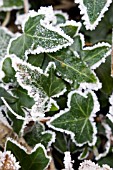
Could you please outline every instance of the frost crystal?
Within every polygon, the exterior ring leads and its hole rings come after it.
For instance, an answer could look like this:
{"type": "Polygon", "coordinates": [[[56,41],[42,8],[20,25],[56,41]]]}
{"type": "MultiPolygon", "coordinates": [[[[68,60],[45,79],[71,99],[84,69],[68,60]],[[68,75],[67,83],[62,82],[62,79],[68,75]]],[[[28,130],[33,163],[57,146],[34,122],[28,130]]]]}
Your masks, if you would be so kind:
{"type": "Polygon", "coordinates": [[[80,166],[78,170],[113,170],[107,165],[103,165],[103,167],[101,167],[97,164],[96,164],[93,162],[89,160],[85,160],[84,162],[80,164],[80,166]]]}
{"type": "Polygon", "coordinates": [[[10,151],[3,151],[5,152],[0,152],[0,170],[19,170],[20,168],[19,162],[16,162],[16,159],[10,151]]]}
{"type": "Polygon", "coordinates": [[[72,168],[74,160],[73,162],[71,159],[71,157],[70,152],[65,152],[64,163],[65,167],[66,168],[62,170],[75,170],[72,168]]]}

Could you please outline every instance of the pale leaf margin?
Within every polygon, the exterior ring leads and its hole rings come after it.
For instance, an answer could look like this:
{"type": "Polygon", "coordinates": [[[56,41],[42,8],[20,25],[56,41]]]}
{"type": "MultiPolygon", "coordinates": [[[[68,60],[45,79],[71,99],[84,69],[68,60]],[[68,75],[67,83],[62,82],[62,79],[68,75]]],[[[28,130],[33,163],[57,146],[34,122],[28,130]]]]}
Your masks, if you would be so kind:
{"type": "Polygon", "coordinates": [[[41,143],[37,144],[36,145],[31,151],[30,154],[25,147],[21,145],[16,141],[13,139],[9,137],[8,136],[5,146],[5,151],[7,147],[7,142],[9,141],[16,145],[17,146],[21,149],[25,151],[27,155],[28,154],[29,155],[36,151],[38,148],[42,148],[44,152],[45,157],[48,159],[49,159],[48,165],[44,168],[46,169],[48,167],[51,161],[51,157],[47,155],[47,152],[45,148],[41,143]]]}
{"type": "Polygon", "coordinates": [[[73,20],[67,20],[66,22],[58,25],[60,28],[61,26],[61,30],[63,26],[64,27],[70,25],[77,27],[78,27],[77,30],[76,34],[73,36],[78,35],[79,32],[81,28],[82,24],[79,22],[77,22],[73,20]]]}
{"type": "Polygon", "coordinates": [[[96,117],[96,114],[94,114],[100,110],[100,106],[96,95],[93,91],[89,90],[88,90],[83,93],[81,91],[75,90],[76,91],[71,91],[68,95],[68,99],[67,104],[68,108],[65,109],[60,111],[60,112],[51,118],[50,121],[47,122],[48,127],[49,127],[57,131],[61,132],[65,132],[66,134],[70,134],[72,140],[76,145],[81,147],[82,146],[87,143],[88,143],[89,147],[90,146],[96,145],[95,144],[97,140],[97,135],[96,137],[97,132],[96,123],[94,121],[94,117],[96,117]],[[94,107],[90,115],[89,119],[92,125],[94,133],[93,132],[92,139],[93,139],[92,142],[87,141],[83,143],[76,143],[78,142],[74,139],[75,135],[73,132],[59,128],[57,128],[52,125],[51,126],[51,122],[58,118],[62,115],[69,111],[71,107],[71,105],[70,104],[72,95],[74,94],[76,93],[84,97],[85,98],[87,98],[87,94],[90,93],[91,93],[92,96],[94,101],[94,107]]]}
{"type": "MultiPolygon", "coordinates": [[[[109,43],[105,42],[100,42],[96,44],[92,45],[94,46],[89,46],[85,47],[85,39],[83,34],[79,33],[78,36],[80,36],[80,38],[82,45],[82,49],[83,51],[87,50],[91,50],[90,51],[99,47],[104,47],[105,46],[110,48],[111,46],[109,43]]],[[[99,67],[103,62],[104,64],[106,59],[111,53],[111,49],[106,53],[104,54],[103,58],[90,67],[93,71],[94,70],[99,67]]]]}
{"type": "Polygon", "coordinates": [[[112,0],[107,0],[105,5],[103,9],[101,11],[99,16],[93,24],[90,23],[89,17],[87,13],[87,9],[83,2],[83,0],[74,0],[76,1],[74,2],[79,4],[80,12],[80,14],[83,15],[82,20],[84,20],[84,24],[87,30],[94,30],[101,20],[103,16],[104,18],[104,14],[108,9],[108,8],[112,2],[112,0]]]}
{"type": "MultiPolygon", "coordinates": [[[[24,30],[25,24],[28,20],[30,16],[31,18],[35,16],[41,15],[45,15],[45,18],[42,20],[40,20],[40,25],[49,30],[59,34],[60,35],[68,41],[68,42],[62,45],[58,45],[55,47],[50,49],[46,49],[40,46],[39,46],[35,49],[32,50],[33,43],[31,46],[31,48],[26,50],[25,53],[25,59],[29,58],[28,57],[28,54],[39,54],[45,52],[50,53],[55,52],[63,48],[67,48],[65,47],[69,46],[73,44],[73,39],[69,36],[65,34],[63,30],[59,27],[57,26],[53,26],[50,22],[54,20],[55,18],[55,17],[52,6],[48,6],[50,7],[42,7],[37,11],[39,12],[32,11],[34,10],[29,11],[29,13],[27,15],[23,16],[24,20],[23,18],[22,29],[24,33],[24,30]]],[[[23,34],[17,34],[17,35],[14,39],[12,38],[9,43],[8,48],[8,53],[9,55],[9,50],[11,46],[12,41],[15,40],[23,34]]],[[[18,25],[18,20],[17,23],[18,25]]]]}
{"type": "MultiPolygon", "coordinates": [[[[22,9],[24,6],[24,1],[22,6],[18,6],[6,7],[3,6],[4,4],[0,2],[0,11],[5,11],[3,12],[9,11],[22,9]]],[[[3,1],[4,1],[5,0],[3,0],[3,1]]]]}
{"type": "Polygon", "coordinates": [[[97,155],[97,157],[95,154],[95,159],[98,160],[101,158],[106,156],[109,152],[111,144],[111,138],[112,132],[110,126],[104,122],[102,122],[102,125],[105,129],[106,136],[108,141],[106,142],[105,147],[105,151],[104,152],[97,155]]]}

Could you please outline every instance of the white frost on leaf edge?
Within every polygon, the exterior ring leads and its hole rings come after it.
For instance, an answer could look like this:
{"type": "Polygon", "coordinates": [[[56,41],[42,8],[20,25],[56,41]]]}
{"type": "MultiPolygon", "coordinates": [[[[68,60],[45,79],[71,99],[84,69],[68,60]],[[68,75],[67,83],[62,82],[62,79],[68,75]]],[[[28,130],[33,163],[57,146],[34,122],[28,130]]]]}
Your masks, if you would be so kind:
{"type": "Polygon", "coordinates": [[[46,134],[47,133],[52,135],[52,137],[50,141],[48,142],[47,149],[49,152],[50,148],[51,145],[53,145],[51,144],[55,142],[56,136],[55,132],[54,132],[50,130],[45,130],[47,131],[43,131],[42,134],[46,134]]]}
{"type": "Polygon", "coordinates": [[[95,159],[98,160],[101,158],[106,156],[109,152],[111,143],[110,139],[111,139],[112,132],[110,126],[104,122],[102,122],[102,125],[105,129],[106,136],[108,141],[106,142],[105,147],[105,151],[104,152],[99,154],[100,155],[95,156],[95,159]]]}
{"type": "Polygon", "coordinates": [[[73,20],[68,20],[70,21],[67,21],[64,23],[57,25],[60,27],[61,27],[62,30],[62,26],[63,27],[70,25],[73,26],[78,27],[77,30],[76,34],[74,36],[78,34],[82,25],[81,22],[77,22],[73,20]]]}
{"type": "Polygon", "coordinates": [[[71,155],[69,151],[67,151],[63,154],[66,155],[64,157],[64,161],[63,162],[65,167],[66,168],[61,170],[74,170],[73,167],[73,163],[75,162],[71,160],[71,155]]]}
{"type": "MultiPolygon", "coordinates": [[[[85,46],[85,38],[83,34],[80,33],[76,36],[79,36],[81,41],[82,46],[82,50],[86,51],[84,50],[90,50],[90,51],[96,48],[100,47],[104,47],[105,46],[109,48],[112,46],[108,43],[106,42],[100,42],[96,44],[95,44],[92,46],[83,47],[85,46]]],[[[107,57],[109,57],[107,56],[111,54],[111,50],[110,48],[106,54],[105,52],[105,54],[102,59],[101,59],[89,68],[93,69],[91,70],[94,70],[100,66],[101,64],[105,62],[106,58],[107,57]]]]}
{"type": "Polygon", "coordinates": [[[42,148],[44,152],[46,158],[49,159],[48,165],[44,168],[46,169],[48,167],[51,161],[51,157],[47,155],[47,152],[44,146],[40,143],[35,145],[35,147],[31,150],[30,154],[25,147],[21,145],[16,141],[13,139],[9,137],[8,136],[5,146],[5,151],[7,147],[7,142],[9,141],[14,144],[18,146],[18,147],[26,152],[26,154],[30,155],[31,154],[37,150],[38,148],[42,148]]]}
{"type": "Polygon", "coordinates": [[[1,97],[1,99],[6,107],[7,107],[12,114],[16,116],[16,118],[21,120],[25,120],[25,117],[23,117],[19,115],[15,112],[14,112],[7,102],[4,98],[5,97],[1,97]]]}
{"type": "Polygon", "coordinates": [[[82,20],[84,20],[84,24],[87,30],[94,30],[101,20],[102,17],[104,17],[104,13],[108,10],[108,8],[112,2],[112,0],[107,0],[105,5],[103,9],[101,10],[100,14],[93,24],[90,23],[90,20],[88,15],[86,6],[84,5],[83,0],[75,0],[75,3],[79,3],[80,13],[82,16],[83,14],[82,20]]]}
{"type": "Polygon", "coordinates": [[[73,90],[75,91],[71,91],[68,95],[68,99],[67,104],[68,108],[66,108],[63,110],[62,110],[57,114],[53,116],[50,120],[50,121],[47,122],[48,127],[49,127],[60,132],[64,132],[71,135],[71,138],[72,140],[76,145],[81,147],[82,146],[87,143],[88,143],[89,147],[90,146],[96,145],[95,144],[97,140],[97,135],[96,137],[97,132],[96,123],[94,121],[94,117],[96,117],[96,111],[97,113],[100,109],[100,106],[96,95],[93,91],[89,90],[85,91],[84,93],[78,90],[73,90]],[[93,129],[92,140],[93,138],[92,142],[87,141],[82,143],[77,143],[77,142],[74,137],[75,137],[75,134],[73,132],[59,128],[57,128],[52,125],[51,126],[51,122],[58,118],[70,110],[71,106],[70,104],[71,102],[71,98],[73,94],[74,94],[76,93],[84,97],[85,98],[87,98],[87,94],[90,93],[91,93],[92,97],[93,97],[94,105],[93,109],[90,115],[89,120],[92,125],[93,129]]]}
{"type": "Polygon", "coordinates": [[[62,15],[65,19],[66,21],[69,20],[69,16],[66,12],[62,12],[62,10],[54,10],[54,15],[56,16],[58,14],[62,15]]]}
{"type": "Polygon", "coordinates": [[[34,44],[32,44],[31,49],[26,50],[25,55],[27,56],[29,54],[38,54],[46,52],[46,53],[50,53],[55,52],[63,48],[67,48],[65,47],[70,46],[73,44],[73,39],[71,37],[64,33],[64,32],[61,28],[56,26],[56,27],[51,24],[47,23],[45,23],[45,20],[41,20],[40,22],[41,26],[42,26],[47,29],[54,32],[55,33],[59,34],[59,35],[63,37],[61,38],[65,38],[68,42],[64,44],[55,46],[54,48],[47,49],[40,46],[39,46],[35,49],[32,50],[32,48],[34,44]]]}
{"type": "MultiPolygon", "coordinates": [[[[5,125],[10,128],[12,128],[6,118],[8,116],[5,117],[2,112],[3,111],[6,113],[7,113],[7,109],[5,105],[1,105],[3,106],[0,106],[0,122],[1,122],[5,125]]],[[[7,115],[8,114],[6,114],[6,115],[7,115]]],[[[9,118],[8,117],[8,119],[9,119],[9,118]]]]}
{"type": "Polygon", "coordinates": [[[113,114],[113,92],[109,99],[109,101],[111,105],[109,109],[109,112],[112,116],[113,114]]]}
{"type": "Polygon", "coordinates": [[[95,76],[97,80],[97,82],[95,83],[88,83],[86,82],[80,83],[79,90],[83,90],[82,89],[86,90],[87,89],[99,91],[97,90],[102,88],[102,84],[99,80],[94,71],[92,69],[92,72],[95,76]]]}
{"type": "Polygon", "coordinates": [[[83,160],[88,157],[89,153],[89,150],[87,150],[87,152],[85,156],[83,157],[82,158],[83,151],[84,153],[85,147],[78,157],[79,160],[83,160]]]}

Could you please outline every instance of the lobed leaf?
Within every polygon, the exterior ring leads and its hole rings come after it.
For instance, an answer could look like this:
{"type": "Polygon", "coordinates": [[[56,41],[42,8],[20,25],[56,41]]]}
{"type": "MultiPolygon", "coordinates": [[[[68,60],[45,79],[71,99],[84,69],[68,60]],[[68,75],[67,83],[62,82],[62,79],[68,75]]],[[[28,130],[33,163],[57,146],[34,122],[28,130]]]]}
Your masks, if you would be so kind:
{"type": "Polygon", "coordinates": [[[44,145],[46,149],[47,148],[50,147],[51,143],[53,143],[55,140],[55,134],[53,132],[49,131],[45,131],[45,129],[43,125],[44,124],[38,123],[40,122],[35,122],[31,128],[29,127],[28,131],[29,132],[25,131],[24,139],[27,141],[28,145],[32,146],[33,148],[36,144],[40,143],[44,145]]]}
{"type": "Polygon", "coordinates": [[[49,155],[48,157],[45,149],[41,144],[36,145],[36,146],[32,151],[32,152],[28,154],[25,149],[16,142],[10,139],[8,139],[7,142],[6,146],[6,150],[8,150],[12,152],[15,156],[19,162],[21,167],[21,170],[38,170],[36,169],[41,170],[43,170],[47,168],[50,160],[50,159],[49,155]]]}
{"type": "Polygon", "coordinates": [[[56,51],[63,48],[64,47],[66,47],[73,43],[73,40],[67,35],[59,28],[56,29],[56,27],[51,25],[50,24],[48,20],[48,23],[46,20],[47,16],[44,14],[40,14],[40,10],[39,9],[39,13],[35,13],[35,17],[31,12],[31,16],[29,16],[27,21],[25,22],[23,30],[23,34],[18,36],[10,42],[9,49],[9,53],[12,54],[16,54],[19,58],[24,59],[25,59],[25,55],[26,57],[28,53],[30,53],[34,54],[39,53],[37,54],[44,52],[51,52],[56,51]],[[17,49],[16,51],[14,50],[17,49]]]}
{"type": "Polygon", "coordinates": [[[107,43],[104,43],[104,42],[96,44],[92,46],[85,46],[85,42],[84,37],[82,34],[77,35],[74,39],[74,43],[71,46],[71,48],[70,46],[71,50],[76,51],[83,62],[84,61],[91,69],[95,69],[103,62],[105,62],[106,57],[110,54],[111,50],[111,45],[107,43]]]}
{"type": "Polygon", "coordinates": [[[86,143],[87,143],[91,146],[95,144],[96,140],[96,135],[95,137],[96,132],[96,128],[94,123],[93,120],[95,112],[97,112],[99,109],[99,103],[98,103],[95,95],[92,92],[88,93],[87,91],[87,97],[83,95],[83,94],[76,91],[72,91],[74,92],[70,92],[68,96],[68,108],[64,110],[61,111],[53,117],[51,119],[48,123],[47,121],[48,126],[58,131],[64,132],[71,135],[71,137],[75,143],[79,146],[81,146],[86,143]]]}

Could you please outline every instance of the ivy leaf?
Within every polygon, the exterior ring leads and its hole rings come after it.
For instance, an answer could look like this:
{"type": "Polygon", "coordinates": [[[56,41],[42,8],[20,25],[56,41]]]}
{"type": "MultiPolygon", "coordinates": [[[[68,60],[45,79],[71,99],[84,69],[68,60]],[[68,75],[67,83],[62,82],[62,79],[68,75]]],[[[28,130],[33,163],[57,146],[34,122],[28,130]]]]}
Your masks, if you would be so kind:
{"type": "Polygon", "coordinates": [[[21,147],[22,146],[17,143],[17,142],[10,139],[8,139],[7,142],[6,146],[6,150],[8,150],[12,152],[15,156],[19,162],[21,167],[21,170],[38,170],[36,169],[41,170],[43,170],[47,168],[49,164],[50,158],[47,154],[45,149],[43,145],[39,144],[38,143],[34,149],[33,149],[31,153],[28,154],[25,149],[21,147]]]}
{"type": "Polygon", "coordinates": [[[35,67],[27,63],[17,59],[14,58],[16,57],[12,58],[13,66],[15,70],[16,71],[17,71],[16,75],[18,83],[25,89],[28,91],[29,96],[34,98],[35,102],[34,107],[33,105],[31,113],[32,117],[33,115],[37,117],[38,115],[40,116],[44,114],[51,106],[51,102],[55,104],[55,100],[54,102],[53,98],[63,94],[66,90],[66,88],[64,82],[59,78],[58,78],[54,75],[54,71],[55,67],[54,63],[50,63],[46,69],[45,74],[40,68],[36,67],[35,67]]]}
{"type": "Polygon", "coordinates": [[[5,59],[4,60],[2,66],[2,70],[3,70],[5,74],[5,78],[4,76],[2,80],[6,83],[10,83],[8,82],[12,83],[13,81],[13,84],[16,80],[15,75],[15,71],[12,66],[12,62],[10,58],[8,57],[5,59]]]}
{"type": "Polygon", "coordinates": [[[44,18],[46,19],[46,15],[40,15],[37,13],[35,13],[35,16],[32,16],[32,12],[31,15],[26,22],[23,29],[23,34],[12,40],[9,46],[9,53],[12,54],[16,54],[19,58],[23,59],[26,57],[23,55],[30,53],[34,54],[39,53],[37,54],[44,52],[51,52],[56,51],[63,48],[64,47],[66,47],[72,44],[73,42],[73,41],[69,36],[65,34],[59,29],[49,24],[50,23],[44,24],[45,21],[44,18]],[[17,49],[16,51],[14,50],[17,49]]]}
{"type": "Polygon", "coordinates": [[[51,146],[51,145],[55,140],[55,134],[53,132],[49,131],[45,131],[45,129],[43,125],[44,124],[38,123],[40,122],[35,122],[32,127],[29,128],[27,133],[26,129],[25,132],[24,139],[27,141],[28,145],[32,146],[33,148],[36,144],[40,143],[44,145],[46,149],[47,148],[51,146]]]}
{"type": "Polygon", "coordinates": [[[58,10],[54,11],[54,12],[56,19],[56,24],[61,24],[66,22],[69,18],[68,14],[63,12],[59,10],[58,10]]]}
{"type": "Polygon", "coordinates": [[[68,35],[72,38],[78,33],[81,27],[81,23],[79,22],[77,22],[72,20],[70,21],[65,22],[67,23],[61,24],[60,23],[60,27],[65,33],[66,34],[68,35]]]}
{"type": "Polygon", "coordinates": [[[70,48],[74,51],[76,51],[79,55],[79,56],[82,60],[83,61],[88,64],[88,65],[91,69],[95,69],[103,62],[105,62],[106,57],[110,54],[111,48],[110,44],[102,42],[103,43],[99,43],[92,46],[87,47],[83,47],[85,46],[85,42],[84,37],[82,34],[77,35],[74,39],[74,42],[70,48]]]}
{"type": "Polygon", "coordinates": [[[56,69],[58,73],[58,75],[60,75],[63,79],[68,81],[71,82],[77,81],[79,83],[83,82],[92,83],[96,83],[97,81],[97,80],[94,74],[93,73],[81,59],[76,56],[75,55],[73,52],[68,49],[63,49],[55,53],[47,53],[46,57],[47,57],[49,61],[54,61],[56,65],[56,69]]]}
{"type": "Polygon", "coordinates": [[[70,92],[68,96],[68,108],[64,110],[61,111],[53,117],[51,119],[48,123],[47,121],[48,126],[58,131],[64,132],[71,135],[72,140],[79,146],[81,146],[87,143],[91,146],[95,144],[96,140],[96,135],[95,137],[96,132],[96,128],[94,122],[94,117],[96,112],[99,111],[99,104],[97,100],[96,95],[92,92],[87,92],[87,94],[85,94],[75,91],[71,92],[70,92]]]}
{"type": "Polygon", "coordinates": [[[4,27],[0,27],[0,60],[4,58],[7,53],[7,49],[10,39],[14,36],[13,33],[11,33],[8,29],[4,27]]]}
{"type": "Polygon", "coordinates": [[[83,15],[82,19],[84,20],[84,24],[87,30],[88,29],[93,30],[98,24],[101,19],[104,15],[104,14],[108,9],[108,8],[112,2],[112,0],[102,0],[101,2],[98,0],[92,1],[94,0],[75,0],[75,3],[79,3],[79,7],[81,11],[79,12],[83,15]]]}
{"type": "Polygon", "coordinates": [[[72,153],[75,153],[81,150],[81,148],[76,146],[74,142],[72,142],[72,139],[71,141],[70,136],[64,133],[59,132],[55,132],[56,134],[56,138],[55,143],[53,143],[54,148],[63,154],[64,152],[69,151],[72,153]]]}
{"type": "Polygon", "coordinates": [[[1,92],[1,96],[3,99],[4,104],[5,104],[8,109],[8,112],[7,113],[9,117],[12,121],[13,122],[12,126],[15,132],[18,134],[21,130],[23,124],[23,120],[25,116],[25,112],[24,112],[23,108],[26,108],[31,109],[34,103],[34,100],[30,97],[28,96],[27,91],[23,89],[20,87],[16,87],[11,90],[12,94],[16,97],[14,97],[10,94],[8,92],[7,93],[5,89],[0,89],[2,90],[1,92]],[[24,104],[23,102],[24,100],[24,104]],[[14,100],[11,100],[12,99],[14,100]],[[15,113],[17,114],[14,114],[15,113]]]}
{"type": "Polygon", "coordinates": [[[14,9],[19,9],[23,8],[24,5],[23,0],[15,0],[17,1],[13,0],[3,0],[3,3],[0,4],[0,11],[10,11],[14,9]]]}

